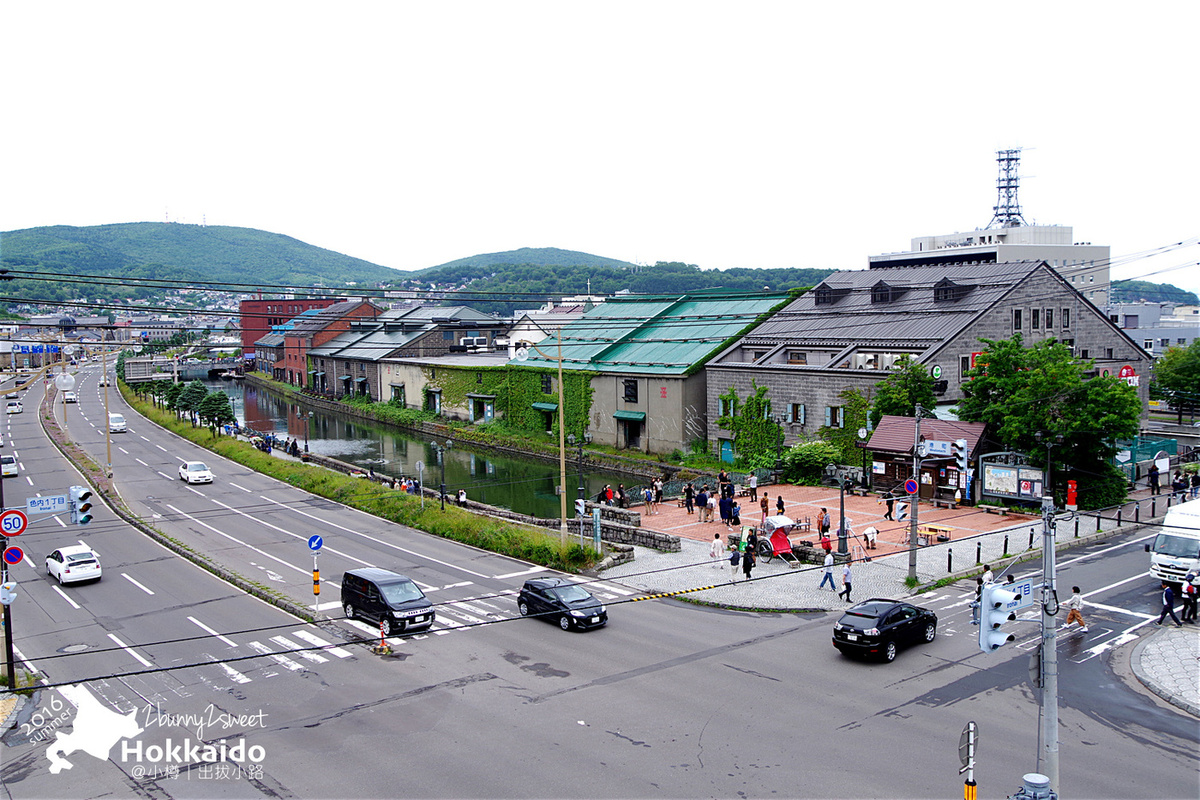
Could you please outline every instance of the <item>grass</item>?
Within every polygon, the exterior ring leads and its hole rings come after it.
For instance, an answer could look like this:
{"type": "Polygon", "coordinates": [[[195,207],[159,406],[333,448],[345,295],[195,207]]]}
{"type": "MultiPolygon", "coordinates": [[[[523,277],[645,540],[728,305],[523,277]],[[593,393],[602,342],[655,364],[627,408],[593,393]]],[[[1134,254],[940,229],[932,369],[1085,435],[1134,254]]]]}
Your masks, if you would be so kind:
{"type": "Polygon", "coordinates": [[[335,501],[384,519],[485,550],[561,570],[575,572],[594,565],[598,560],[593,551],[571,542],[563,543],[555,536],[542,529],[475,514],[451,505],[442,510],[436,501],[426,498],[423,510],[421,499],[359,477],[352,477],[322,467],[285,460],[263,453],[248,443],[230,437],[212,434],[208,428],[191,426],[190,421],[177,419],[175,413],[157,408],[152,402],[140,399],[123,385],[121,390],[129,404],[153,422],[223,457],[309,493],[335,501]]]}

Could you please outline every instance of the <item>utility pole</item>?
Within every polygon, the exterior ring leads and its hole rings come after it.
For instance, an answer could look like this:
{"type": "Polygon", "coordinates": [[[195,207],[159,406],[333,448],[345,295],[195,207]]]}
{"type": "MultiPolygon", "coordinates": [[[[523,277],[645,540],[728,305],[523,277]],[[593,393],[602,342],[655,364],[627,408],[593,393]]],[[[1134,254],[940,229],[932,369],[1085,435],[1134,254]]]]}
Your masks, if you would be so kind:
{"type": "Polygon", "coordinates": [[[910,497],[909,567],[908,576],[910,582],[915,582],[917,578],[918,511],[920,492],[920,469],[921,457],[918,451],[921,439],[920,426],[923,410],[921,405],[917,404],[915,408],[915,415],[913,461],[913,478],[917,484],[917,492],[910,497]]]}
{"type": "Polygon", "coordinates": [[[1042,710],[1042,736],[1041,771],[1049,780],[1051,790],[1059,791],[1058,726],[1057,684],[1058,676],[1056,642],[1058,604],[1056,590],[1056,563],[1054,525],[1055,510],[1053,497],[1047,493],[1042,502],[1043,526],[1043,580],[1041,608],[1042,640],[1041,654],[1042,684],[1041,696],[1042,710]]]}
{"type": "Polygon", "coordinates": [[[560,481],[559,485],[560,505],[560,543],[565,546],[568,532],[567,509],[567,503],[565,491],[566,469],[565,444],[565,411],[563,381],[562,352],[562,325],[558,327],[557,346],[558,397],[559,427],[558,433],[560,456],[560,481]]]}

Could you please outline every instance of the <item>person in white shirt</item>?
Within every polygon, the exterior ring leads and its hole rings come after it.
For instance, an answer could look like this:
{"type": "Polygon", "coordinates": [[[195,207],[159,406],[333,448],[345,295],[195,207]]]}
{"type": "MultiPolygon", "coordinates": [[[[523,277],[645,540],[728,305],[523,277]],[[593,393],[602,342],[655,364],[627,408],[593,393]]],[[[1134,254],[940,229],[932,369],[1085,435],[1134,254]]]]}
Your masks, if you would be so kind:
{"type": "Polygon", "coordinates": [[[989,565],[985,564],[984,567],[984,571],[982,575],[982,579],[984,584],[989,584],[994,582],[994,574],[989,565]]]}
{"type": "Polygon", "coordinates": [[[713,568],[719,568],[725,557],[725,548],[722,543],[720,533],[717,531],[710,546],[710,556],[713,568]]]}
{"type": "Polygon", "coordinates": [[[748,478],[748,488],[751,501],[757,501],[757,477],[755,473],[751,472],[748,478]]]}
{"type": "Polygon", "coordinates": [[[832,575],[834,560],[831,552],[826,552],[824,563],[824,574],[818,588],[823,588],[827,581],[832,592],[837,590],[832,575]]]}
{"type": "Polygon", "coordinates": [[[1078,622],[1082,632],[1086,633],[1088,628],[1081,614],[1082,600],[1079,586],[1073,586],[1071,597],[1066,601],[1065,606],[1068,610],[1068,616],[1062,628],[1067,628],[1074,622],[1078,622]]]}

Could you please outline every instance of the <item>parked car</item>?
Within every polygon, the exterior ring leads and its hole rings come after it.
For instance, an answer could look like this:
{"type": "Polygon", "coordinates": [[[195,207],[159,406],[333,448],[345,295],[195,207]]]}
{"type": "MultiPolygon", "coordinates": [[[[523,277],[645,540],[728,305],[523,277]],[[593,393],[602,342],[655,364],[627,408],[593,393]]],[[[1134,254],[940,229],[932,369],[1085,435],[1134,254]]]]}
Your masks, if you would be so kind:
{"type": "Polygon", "coordinates": [[[213,483],[213,477],[212,473],[204,462],[194,461],[190,462],[186,462],[179,467],[179,478],[189,484],[200,483],[213,483]]]}
{"type": "Polygon", "coordinates": [[[834,627],[832,643],[844,655],[878,656],[887,663],[894,660],[900,647],[913,643],[932,642],[936,636],[937,618],[935,612],[901,601],[873,597],[846,610],[834,627]]]}
{"type": "Polygon", "coordinates": [[[0,477],[14,477],[18,475],[18,464],[15,456],[9,455],[0,455],[0,477]]]}
{"type": "Polygon", "coordinates": [[[407,630],[430,627],[436,617],[432,603],[412,580],[401,574],[378,568],[360,568],[343,573],[341,588],[341,601],[345,615],[349,619],[361,618],[380,624],[388,635],[394,635],[407,630]]]}
{"type": "Polygon", "coordinates": [[[73,391],[63,391],[63,403],[77,403],[77,394],[73,391]]]}
{"type": "Polygon", "coordinates": [[[57,549],[47,556],[46,569],[49,576],[57,579],[60,584],[89,580],[99,580],[103,574],[99,558],[91,549],[83,545],[73,545],[57,549]]]}
{"type": "Polygon", "coordinates": [[[123,415],[115,413],[111,413],[108,415],[109,425],[109,433],[127,432],[127,424],[123,415]]]}
{"type": "Polygon", "coordinates": [[[21,402],[16,400],[9,400],[6,405],[6,414],[18,414],[23,412],[23,406],[21,402]]]}
{"type": "Polygon", "coordinates": [[[562,578],[535,578],[526,581],[518,596],[518,611],[523,616],[538,616],[558,623],[563,630],[594,628],[604,626],[608,620],[606,607],[583,587],[562,578]]]}

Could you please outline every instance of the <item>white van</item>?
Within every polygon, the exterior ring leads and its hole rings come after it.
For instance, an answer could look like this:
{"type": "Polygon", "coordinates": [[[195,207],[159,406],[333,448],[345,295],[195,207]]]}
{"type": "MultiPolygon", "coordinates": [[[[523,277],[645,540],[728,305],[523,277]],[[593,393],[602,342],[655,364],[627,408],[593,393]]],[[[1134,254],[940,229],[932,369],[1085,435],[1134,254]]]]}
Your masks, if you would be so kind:
{"type": "Polygon", "coordinates": [[[108,416],[110,433],[127,432],[127,424],[123,415],[115,413],[110,413],[108,416]]]}
{"type": "Polygon", "coordinates": [[[1180,584],[1188,572],[1200,575],[1200,500],[1193,500],[1172,506],[1167,512],[1160,532],[1151,544],[1145,546],[1146,551],[1151,554],[1150,573],[1157,580],[1180,584]]]}

